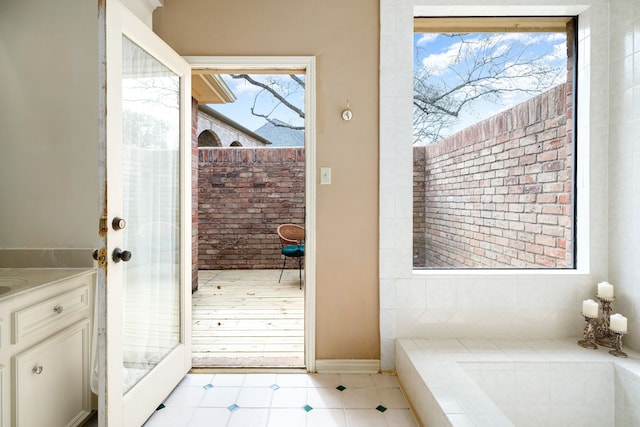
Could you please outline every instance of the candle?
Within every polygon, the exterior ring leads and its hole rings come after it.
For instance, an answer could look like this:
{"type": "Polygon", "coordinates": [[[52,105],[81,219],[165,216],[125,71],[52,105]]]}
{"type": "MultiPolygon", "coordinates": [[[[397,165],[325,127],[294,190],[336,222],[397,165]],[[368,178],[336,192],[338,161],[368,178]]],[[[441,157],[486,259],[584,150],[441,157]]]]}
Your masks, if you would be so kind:
{"type": "Polygon", "coordinates": [[[620,314],[614,314],[610,316],[610,325],[609,329],[615,332],[620,332],[622,333],[627,332],[627,318],[620,314]]]}
{"type": "Polygon", "coordinates": [[[582,314],[587,317],[593,318],[597,318],[599,309],[598,303],[591,299],[583,300],[582,314]]]}
{"type": "Polygon", "coordinates": [[[602,283],[598,283],[598,288],[597,295],[601,297],[609,298],[613,298],[614,296],[614,286],[607,282],[600,282],[602,283]]]}

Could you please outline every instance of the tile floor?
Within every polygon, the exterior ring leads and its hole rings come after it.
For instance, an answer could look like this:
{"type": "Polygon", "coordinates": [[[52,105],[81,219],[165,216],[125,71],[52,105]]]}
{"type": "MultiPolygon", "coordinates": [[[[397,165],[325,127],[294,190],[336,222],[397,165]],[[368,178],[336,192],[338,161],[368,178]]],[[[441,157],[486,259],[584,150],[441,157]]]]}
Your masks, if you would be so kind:
{"type": "Polygon", "coordinates": [[[253,374],[231,373],[199,374],[187,375],[155,413],[146,421],[145,427],[188,427],[211,426],[242,427],[331,427],[335,426],[354,427],[414,427],[418,426],[399,387],[395,376],[378,374],[374,375],[319,374],[293,373],[259,373],[253,374]]]}

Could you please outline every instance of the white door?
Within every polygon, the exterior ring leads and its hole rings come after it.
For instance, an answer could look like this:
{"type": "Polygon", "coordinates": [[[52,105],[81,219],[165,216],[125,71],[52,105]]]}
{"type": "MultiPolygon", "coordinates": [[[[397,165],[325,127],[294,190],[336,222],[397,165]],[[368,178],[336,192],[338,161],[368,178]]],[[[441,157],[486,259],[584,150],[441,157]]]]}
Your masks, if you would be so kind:
{"type": "Polygon", "coordinates": [[[99,344],[99,417],[101,426],[125,427],[142,425],[191,367],[190,328],[191,282],[190,145],[190,66],[122,5],[116,0],[100,2],[101,50],[101,177],[104,191],[101,208],[102,264],[98,274],[99,344]]]}

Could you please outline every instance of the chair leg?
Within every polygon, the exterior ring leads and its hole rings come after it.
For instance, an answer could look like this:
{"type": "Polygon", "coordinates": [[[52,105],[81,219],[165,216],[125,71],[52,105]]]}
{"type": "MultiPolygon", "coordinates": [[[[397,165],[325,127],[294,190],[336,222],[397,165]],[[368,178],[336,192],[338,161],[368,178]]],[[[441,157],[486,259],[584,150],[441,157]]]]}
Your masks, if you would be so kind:
{"type": "Polygon", "coordinates": [[[283,265],[280,276],[278,283],[282,282],[281,281],[281,280],[285,266],[286,266],[286,255],[284,258],[283,265]]]}

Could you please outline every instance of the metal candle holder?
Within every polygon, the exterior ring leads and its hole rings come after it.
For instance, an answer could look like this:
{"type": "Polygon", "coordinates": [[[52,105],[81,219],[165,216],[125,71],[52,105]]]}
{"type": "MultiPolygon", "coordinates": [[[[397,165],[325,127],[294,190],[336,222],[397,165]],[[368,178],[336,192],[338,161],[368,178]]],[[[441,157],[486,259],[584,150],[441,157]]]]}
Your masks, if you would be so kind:
{"type": "Polygon", "coordinates": [[[598,319],[598,322],[596,328],[596,337],[595,341],[597,344],[605,347],[614,348],[614,342],[616,338],[613,332],[609,329],[610,321],[610,313],[612,309],[611,304],[615,301],[615,297],[605,297],[596,295],[596,299],[600,302],[600,310],[602,314],[598,319]]]}
{"type": "Polygon", "coordinates": [[[626,358],[628,357],[628,355],[622,351],[622,339],[623,335],[627,332],[622,332],[613,330],[611,331],[614,335],[615,333],[615,338],[613,342],[613,349],[609,351],[609,354],[613,355],[617,357],[626,358]]]}
{"type": "Polygon", "coordinates": [[[585,325],[583,335],[583,340],[578,341],[579,345],[585,348],[592,349],[597,349],[598,347],[595,341],[595,326],[597,318],[592,317],[584,315],[584,313],[581,313],[585,320],[585,325]]]}

